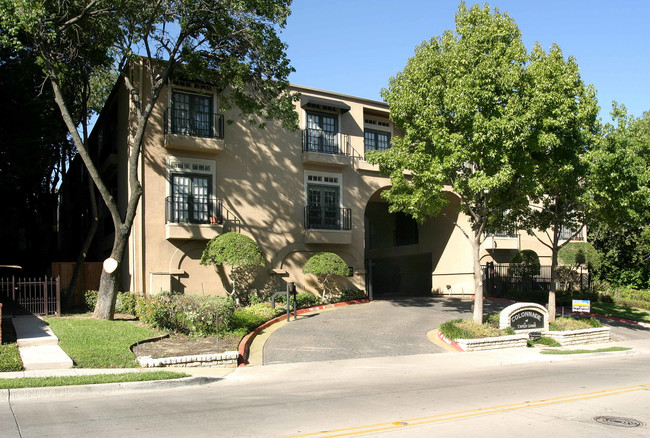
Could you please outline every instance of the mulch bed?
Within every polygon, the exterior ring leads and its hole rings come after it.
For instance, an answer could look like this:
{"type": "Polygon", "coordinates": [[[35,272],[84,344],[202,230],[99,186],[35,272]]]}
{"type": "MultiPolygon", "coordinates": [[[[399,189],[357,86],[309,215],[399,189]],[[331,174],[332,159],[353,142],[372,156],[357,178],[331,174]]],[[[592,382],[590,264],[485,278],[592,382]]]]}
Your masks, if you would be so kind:
{"type": "Polygon", "coordinates": [[[140,344],[133,349],[137,356],[149,356],[153,358],[171,357],[193,355],[220,353],[227,351],[237,351],[240,340],[239,336],[213,337],[194,337],[178,334],[172,334],[169,338],[165,338],[160,340],[140,344]]]}

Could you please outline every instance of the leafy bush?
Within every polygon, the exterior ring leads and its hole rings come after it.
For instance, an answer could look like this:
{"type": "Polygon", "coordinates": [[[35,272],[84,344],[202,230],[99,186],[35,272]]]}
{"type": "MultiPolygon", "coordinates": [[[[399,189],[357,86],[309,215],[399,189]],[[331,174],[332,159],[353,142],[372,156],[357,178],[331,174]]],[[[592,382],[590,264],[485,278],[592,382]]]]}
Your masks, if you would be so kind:
{"type": "Polygon", "coordinates": [[[561,346],[561,344],[555,340],[549,337],[545,337],[543,336],[535,340],[528,339],[527,343],[530,348],[536,344],[545,345],[551,347],[557,347],[561,346]]]}
{"type": "Polygon", "coordinates": [[[229,332],[233,327],[234,302],[228,298],[221,297],[181,295],[167,297],[161,296],[150,298],[138,297],[136,300],[135,311],[138,318],[147,325],[169,331],[187,334],[195,336],[203,336],[229,332]]]}
{"type": "Polygon", "coordinates": [[[446,322],[440,325],[439,330],[448,338],[453,340],[458,339],[471,339],[489,337],[494,337],[515,334],[515,330],[510,327],[504,330],[499,330],[498,314],[492,314],[490,315],[484,314],[484,324],[478,324],[470,319],[466,320],[458,319],[446,322]]]}
{"type": "Polygon", "coordinates": [[[115,309],[116,313],[121,313],[134,315],[136,314],[135,310],[138,294],[131,292],[121,292],[117,294],[116,307],[115,309]]]}
{"type": "Polygon", "coordinates": [[[340,301],[343,302],[359,300],[367,299],[368,297],[365,292],[365,291],[357,289],[348,289],[350,290],[345,290],[341,292],[340,301]]]}
{"type": "MultiPolygon", "coordinates": [[[[135,311],[137,294],[133,292],[118,292],[116,300],[115,313],[122,313],[136,315],[135,311]]],[[[87,290],[84,295],[84,300],[86,308],[86,311],[93,311],[97,303],[98,291],[94,290],[87,290]]]]}
{"type": "Polygon", "coordinates": [[[84,300],[87,312],[88,311],[93,311],[96,305],[97,300],[98,292],[97,290],[87,290],[84,295],[84,300]]]}
{"type": "Polygon", "coordinates": [[[602,324],[593,317],[588,320],[586,319],[580,319],[568,317],[558,317],[554,322],[549,324],[549,329],[552,331],[562,331],[577,330],[581,329],[602,327],[602,324]]]}
{"type": "Polygon", "coordinates": [[[297,305],[299,309],[312,307],[320,304],[320,298],[312,294],[307,292],[305,292],[296,294],[297,305]]]}
{"type": "Polygon", "coordinates": [[[232,330],[245,329],[247,333],[253,330],[262,324],[284,312],[284,309],[272,309],[269,303],[260,303],[240,309],[234,311],[232,328],[234,329],[232,330]]]}

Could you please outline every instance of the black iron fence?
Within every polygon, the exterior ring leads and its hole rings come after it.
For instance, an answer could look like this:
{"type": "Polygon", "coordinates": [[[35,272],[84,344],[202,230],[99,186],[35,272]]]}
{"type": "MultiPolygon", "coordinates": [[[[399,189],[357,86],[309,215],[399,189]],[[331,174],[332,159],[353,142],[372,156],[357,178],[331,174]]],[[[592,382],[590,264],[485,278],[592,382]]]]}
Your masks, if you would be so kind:
{"type": "MultiPolygon", "coordinates": [[[[518,293],[537,291],[549,291],[551,288],[551,266],[541,266],[539,274],[535,275],[518,275],[516,270],[511,269],[509,264],[488,264],[482,266],[484,288],[484,292],[487,296],[494,297],[508,297],[518,293]]],[[[558,286],[557,290],[578,289],[590,288],[590,280],[587,273],[571,271],[571,275],[565,278],[561,276],[557,278],[558,286]]]]}
{"type": "Polygon", "coordinates": [[[42,278],[19,278],[15,277],[5,278],[0,278],[0,300],[3,304],[3,310],[5,303],[10,312],[17,313],[26,313],[43,315],[56,314],[61,315],[60,283],[59,277],[53,278],[49,278],[46,276],[42,278]]]}

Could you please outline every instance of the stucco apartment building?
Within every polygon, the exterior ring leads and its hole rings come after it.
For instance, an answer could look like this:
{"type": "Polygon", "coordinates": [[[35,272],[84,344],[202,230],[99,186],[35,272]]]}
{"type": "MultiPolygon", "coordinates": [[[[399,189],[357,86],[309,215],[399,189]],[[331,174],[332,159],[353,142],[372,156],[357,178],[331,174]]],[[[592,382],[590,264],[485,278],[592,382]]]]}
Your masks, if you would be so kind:
{"type": "MultiPolygon", "coordinates": [[[[195,294],[225,294],[213,267],[199,265],[200,257],[209,239],[229,231],[238,231],[253,238],[260,246],[268,262],[253,287],[281,290],[285,281],[294,281],[299,291],[318,291],[315,277],[301,273],[303,264],[316,252],[331,251],[342,257],[351,269],[345,287],[367,290],[373,298],[384,295],[473,294],[471,245],[458,227],[470,228],[468,218],[458,213],[453,200],[444,213],[420,225],[407,215],[388,213],[388,204],[379,196],[391,181],[365,160],[367,151],[389,149],[391,137],[398,134],[389,118],[389,107],[381,102],[293,84],[291,89],[302,96],[295,106],[301,129],[294,133],[273,122],[261,130],[238,118],[238,111],[222,112],[214,88],[202,83],[174,80],[164,89],[148,124],[139,171],[143,192],[122,270],[122,289],[150,293],[169,290],[195,294]]],[[[90,143],[97,164],[122,207],[128,182],[125,147],[130,122],[129,97],[124,86],[118,83],[94,128],[90,143]]],[[[489,236],[484,243],[482,262],[508,263],[518,249],[535,249],[544,265],[550,265],[550,252],[534,238],[523,233],[489,236]]],[[[100,208],[100,226],[90,258],[100,261],[110,253],[113,231],[109,215],[100,208]]],[[[81,200],[63,205],[75,230],[85,225],[76,223],[81,200]]],[[[64,198],[72,192],[70,183],[63,191],[64,198]]],[[[83,171],[77,162],[78,171],[83,178],[83,171]]]]}

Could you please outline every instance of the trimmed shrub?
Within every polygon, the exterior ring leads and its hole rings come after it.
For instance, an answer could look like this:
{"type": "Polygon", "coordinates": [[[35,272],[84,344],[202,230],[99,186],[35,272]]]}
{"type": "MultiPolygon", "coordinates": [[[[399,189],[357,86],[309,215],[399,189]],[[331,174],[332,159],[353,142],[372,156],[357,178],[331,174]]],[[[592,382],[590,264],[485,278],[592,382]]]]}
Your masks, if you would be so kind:
{"type": "Polygon", "coordinates": [[[315,274],[319,282],[323,285],[322,300],[328,303],[332,295],[331,284],[335,277],[339,276],[343,277],[347,275],[349,268],[343,259],[335,253],[327,252],[320,252],[311,257],[305,264],[303,268],[303,273],[308,274],[315,274]]]}
{"type": "Polygon", "coordinates": [[[340,301],[343,302],[359,300],[367,299],[368,297],[365,292],[365,291],[357,289],[348,289],[350,290],[345,290],[341,292],[340,301]]]}
{"type": "Polygon", "coordinates": [[[537,253],[532,250],[526,249],[518,252],[513,256],[508,268],[508,275],[511,276],[525,278],[531,277],[540,274],[540,262],[537,253]]]}
{"type": "Polygon", "coordinates": [[[269,303],[260,303],[240,309],[234,311],[232,324],[233,330],[244,329],[248,332],[253,330],[262,324],[285,312],[285,309],[272,309],[269,303]]]}

